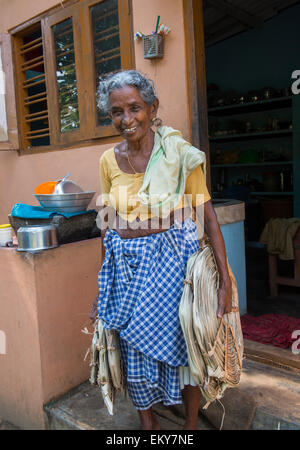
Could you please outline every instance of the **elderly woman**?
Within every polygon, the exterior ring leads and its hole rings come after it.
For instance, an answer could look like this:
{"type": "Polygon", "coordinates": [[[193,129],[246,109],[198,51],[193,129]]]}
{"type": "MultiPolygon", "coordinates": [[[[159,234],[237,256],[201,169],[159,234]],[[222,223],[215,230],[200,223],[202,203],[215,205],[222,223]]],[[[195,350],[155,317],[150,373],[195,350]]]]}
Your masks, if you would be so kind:
{"type": "Polygon", "coordinates": [[[228,271],[224,242],[205,182],[205,154],[185,141],[179,132],[169,127],[159,126],[155,132],[152,128],[156,121],[159,102],[151,82],[138,72],[131,70],[116,73],[105,78],[99,83],[98,106],[102,112],[110,115],[113,124],[123,139],[118,145],[104,152],[100,160],[100,181],[103,201],[102,218],[102,227],[106,226],[104,239],[105,257],[98,279],[99,285],[98,315],[105,327],[119,331],[122,359],[128,392],[140,417],[142,429],[154,430],[160,428],[151,406],[159,401],[168,406],[184,402],[186,413],[185,429],[196,429],[200,397],[200,391],[189,371],[186,346],[178,315],[178,311],[188,257],[199,249],[199,239],[196,225],[188,213],[189,209],[184,194],[189,194],[193,210],[204,212],[204,230],[211,241],[218,268],[220,280],[218,295],[219,306],[217,313],[219,317],[231,311],[231,283],[228,271]]]}

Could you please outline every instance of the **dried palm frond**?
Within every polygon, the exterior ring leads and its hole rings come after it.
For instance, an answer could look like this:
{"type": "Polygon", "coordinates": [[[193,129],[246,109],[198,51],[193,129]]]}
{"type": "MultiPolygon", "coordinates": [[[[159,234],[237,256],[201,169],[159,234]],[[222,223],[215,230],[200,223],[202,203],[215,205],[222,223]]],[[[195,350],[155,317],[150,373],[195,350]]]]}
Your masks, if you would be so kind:
{"type": "Polygon", "coordinates": [[[105,330],[100,320],[98,320],[99,347],[99,369],[98,373],[97,382],[100,387],[104,402],[106,404],[109,414],[113,415],[113,406],[115,391],[110,374],[109,367],[107,349],[106,335],[105,330]]]}
{"type": "MultiPolygon", "coordinates": [[[[193,319],[192,315],[193,311],[193,295],[187,295],[191,288],[192,281],[186,282],[191,286],[185,287],[179,307],[179,316],[185,340],[187,344],[188,350],[189,367],[194,378],[197,384],[201,384],[206,375],[205,366],[200,348],[196,340],[192,324],[193,324],[193,319]]],[[[187,273],[189,273],[189,266],[193,265],[194,254],[188,259],[187,269],[187,273]]]]}
{"type": "MultiPolygon", "coordinates": [[[[97,329],[95,325],[95,330],[92,339],[92,341],[90,349],[90,355],[91,353],[90,362],[91,372],[89,380],[92,385],[96,385],[97,383],[97,379],[99,368],[99,337],[97,329]]],[[[87,351],[86,355],[86,357],[88,353],[87,351]]]]}
{"type": "Polygon", "coordinates": [[[125,392],[125,380],[122,366],[120,349],[119,338],[115,330],[110,330],[106,329],[105,332],[106,336],[107,350],[108,360],[108,364],[113,385],[116,390],[120,390],[121,392],[125,392]]]}
{"type": "Polygon", "coordinates": [[[204,240],[202,248],[188,259],[185,285],[179,309],[179,317],[187,345],[189,364],[192,375],[199,386],[207,402],[206,407],[213,401],[222,397],[226,388],[235,386],[239,383],[242,369],[243,345],[243,338],[238,307],[238,293],[235,278],[227,260],[228,268],[232,284],[232,312],[224,315],[221,319],[217,317],[219,276],[213,250],[209,242],[204,240]]]}
{"type": "Polygon", "coordinates": [[[90,365],[91,367],[91,374],[89,380],[91,384],[100,386],[104,402],[107,407],[109,414],[113,415],[113,407],[116,390],[120,390],[122,393],[126,393],[125,384],[125,380],[122,368],[121,355],[120,351],[119,336],[115,330],[105,330],[101,321],[97,318],[94,323],[94,332],[90,349],[91,357],[90,365]]]}

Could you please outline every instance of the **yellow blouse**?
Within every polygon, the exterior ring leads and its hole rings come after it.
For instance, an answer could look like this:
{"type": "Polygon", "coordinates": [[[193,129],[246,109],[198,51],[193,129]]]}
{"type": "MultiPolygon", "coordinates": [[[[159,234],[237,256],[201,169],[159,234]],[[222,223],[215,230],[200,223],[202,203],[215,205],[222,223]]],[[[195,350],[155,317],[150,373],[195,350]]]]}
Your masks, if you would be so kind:
{"type": "MultiPolygon", "coordinates": [[[[138,198],[137,194],[143,183],[144,173],[139,173],[131,174],[124,172],[119,168],[115,155],[114,148],[111,148],[103,153],[100,159],[100,182],[102,198],[102,203],[113,207],[123,219],[131,222],[137,218],[142,221],[150,219],[153,216],[146,205],[141,204],[138,198]]],[[[202,167],[198,166],[189,176],[186,181],[185,194],[190,194],[191,205],[195,207],[207,202],[211,198],[206,186],[202,167]]],[[[183,208],[188,206],[187,200],[183,197],[182,201],[177,205],[175,209],[183,208]]]]}

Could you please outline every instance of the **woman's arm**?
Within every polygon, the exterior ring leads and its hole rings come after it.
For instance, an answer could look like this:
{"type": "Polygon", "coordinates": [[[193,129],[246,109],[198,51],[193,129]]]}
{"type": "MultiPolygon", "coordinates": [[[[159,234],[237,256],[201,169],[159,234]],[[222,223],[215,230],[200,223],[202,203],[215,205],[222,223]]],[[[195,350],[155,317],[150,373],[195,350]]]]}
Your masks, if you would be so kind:
{"type": "MultiPolygon", "coordinates": [[[[91,312],[90,310],[89,318],[90,318],[93,323],[97,317],[97,311],[98,299],[98,295],[97,295],[92,305],[91,312]]],[[[102,258],[102,265],[105,257],[105,248],[103,242],[104,236],[101,236],[101,240],[102,258]]]]}
{"type": "Polygon", "coordinates": [[[232,307],[232,290],[231,281],[228,270],[227,264],[226,251],[223,237],[211,200],[204,203],[204,230],[210,239],[218,268],[219,276],[218,305],[217,316],[221,317],[225,314],[230,312],[232,307]]]}
{"type": "MultiPolygon", "coordinates": [[[[94,322],[97,316],[97,309],[98,299],[98,295],[97,295],[92,305],[92,306],[89,317],[90,318],[92,322],[94,322]]],[[[103,262],[105,258],[105,248],[103,243],[105,235],[106,229],[100,229],[101,233],[101,252],[102,262],[101,266],[102,266],[103,262]]],[[[99,209],[99,212],[105,207],[103,206],[102,205],[99,209]]]]}

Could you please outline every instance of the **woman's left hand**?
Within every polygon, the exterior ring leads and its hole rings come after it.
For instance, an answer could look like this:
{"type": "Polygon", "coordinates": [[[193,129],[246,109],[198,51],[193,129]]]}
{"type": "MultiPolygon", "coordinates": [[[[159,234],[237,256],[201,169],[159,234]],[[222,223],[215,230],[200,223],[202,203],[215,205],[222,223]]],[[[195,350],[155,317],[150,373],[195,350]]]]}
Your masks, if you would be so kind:
{"type": "Polygon", "coordinates": [[[219,288],[218,291],[218,307],[217,314],[218,318],[220,318],[225,314],[231,312],[232,306],[232,288],[231,281],[230,278],[227,282],[223,283],[221,283],[219,288]]]}

